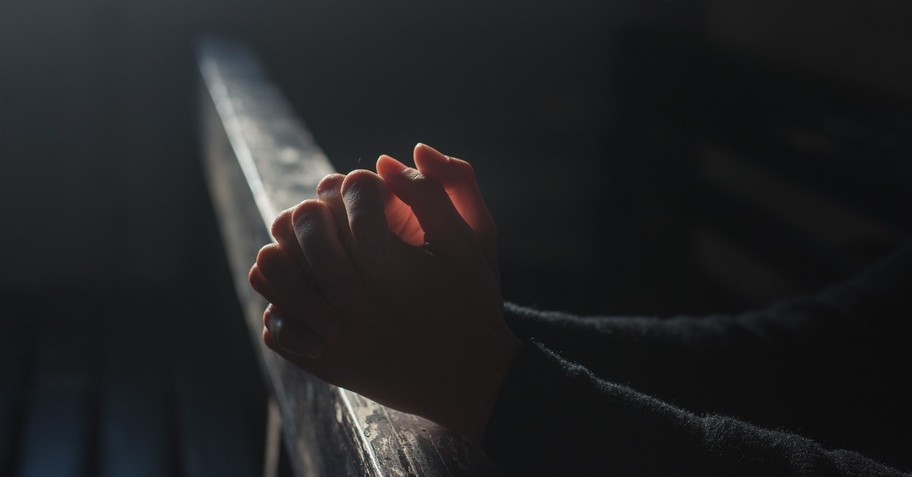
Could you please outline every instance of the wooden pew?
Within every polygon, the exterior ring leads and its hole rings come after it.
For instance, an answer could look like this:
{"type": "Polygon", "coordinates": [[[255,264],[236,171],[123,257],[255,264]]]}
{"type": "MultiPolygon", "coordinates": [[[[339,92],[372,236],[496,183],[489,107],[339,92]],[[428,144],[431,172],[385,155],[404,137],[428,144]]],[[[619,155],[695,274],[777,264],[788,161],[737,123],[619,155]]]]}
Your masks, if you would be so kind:
{"type": "MultiPolygon", "coordinates": [[[[261,368],[275,401],[274,424],[280,424],[288,457],[295,475],[496,475],[496,471],[479,450],[460,437],[424,419],[387,408],[347,390],[329,385],[288,363],[261,343],[262,313],[267,303],[249,287],[246,276],[259,248],[272,240],[268,231],[273,218],[281,211],[313,196],[317,182],[334,168],[275,86],[269,80],[251,50],[239,43],[208,39],[199,43],[198,62],[201,75],[200,124],[207,179],[240,302],[259,357],[261,368]]],[[[275,474],[277,449],[267,448],[267,475],[275,474]]],[[[278,425],[273,426],[266,441],[277,442],[278,425]]]]}

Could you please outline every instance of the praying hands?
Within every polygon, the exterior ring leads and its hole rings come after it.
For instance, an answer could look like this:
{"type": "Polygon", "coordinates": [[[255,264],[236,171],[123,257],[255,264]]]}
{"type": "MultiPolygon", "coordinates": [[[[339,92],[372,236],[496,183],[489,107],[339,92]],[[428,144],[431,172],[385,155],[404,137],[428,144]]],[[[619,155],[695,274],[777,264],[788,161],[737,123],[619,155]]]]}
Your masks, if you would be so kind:
{"type": "Polygon", "coordinates": [[[263,316],[263,342],[288,360],[328,382],[354,391],[390,407],[423,416],[481,444],[485,427],[504,378],[522,345],[504,322],[496,253],[496,226],[484,202],[470,164],[447,156],[421,143],[414,149],[415,170],[388,156],[379,157],[376,173],[364,170],[326,176],[317,187],[318,199],[308,200],[284,212],[273,223],[272,232],[277,242],[261,249],[249,274],[250,285],[270,302],[263,316]]]}

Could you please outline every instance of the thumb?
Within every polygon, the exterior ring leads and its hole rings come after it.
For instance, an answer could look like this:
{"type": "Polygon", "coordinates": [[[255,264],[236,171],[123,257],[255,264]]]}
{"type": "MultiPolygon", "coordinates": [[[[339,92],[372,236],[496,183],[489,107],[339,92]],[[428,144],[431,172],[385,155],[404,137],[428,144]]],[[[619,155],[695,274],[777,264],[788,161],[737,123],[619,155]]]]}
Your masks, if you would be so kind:
{"type": "Polygon", "coordinates": [[[380,157],[377,163],[377,172],[386,182],[390,191],[410,207],[425,233],[425,241],[432,247],[455,240],[462,241],[473,237],[470,229],[455,207],[443,186],[437,181],[422,174],[417,170],[408,167],[391,157],[385,155],[380,157]]]}
{"type": "Polygon", "coordinates": [[[443,186],[460,215],[475,232],[483,248],[490,267],[497,273],[498,266],[497,253],[497,229],[496,224],[488,209],[483,197],[471,164],[466,161],[444,155],[435,149],[427,145],[419,143],[414,150],[414,161],[419,171],[424,175],[438,181],[443,186]]]}
{"type": "Polygon", "coordinates": [[[427,145],[418,143],[415,148],[414,153],[415,164],[422,174],[437,181],[443,186],[459,213],[473,230],[481,237],[489,237],[495,241],[497,233],[496,225],[486,205],[472,167],[468,162],[444,155],[435,149],[427,145]]]}

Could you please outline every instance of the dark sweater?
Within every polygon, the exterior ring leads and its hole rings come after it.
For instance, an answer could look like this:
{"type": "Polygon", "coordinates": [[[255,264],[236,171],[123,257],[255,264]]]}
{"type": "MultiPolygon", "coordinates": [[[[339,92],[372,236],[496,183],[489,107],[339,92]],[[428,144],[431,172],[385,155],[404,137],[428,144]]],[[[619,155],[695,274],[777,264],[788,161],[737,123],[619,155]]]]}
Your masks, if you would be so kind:
{"type": "Polygon", "coordinates": [[[583,317],[505,305],[508,324],[526,343],[506,379],[488,425],[484,447],[490,458],[511,473],[530,475],[904,475],[870,456],[893,445],[893,456],[912,455],[912,447],[896,452],[896,444],[912,444],[912,250],[912,241],[853,280],[832,287],[816,296],[780,303],[760,312],[693,318],[583,317]]]}

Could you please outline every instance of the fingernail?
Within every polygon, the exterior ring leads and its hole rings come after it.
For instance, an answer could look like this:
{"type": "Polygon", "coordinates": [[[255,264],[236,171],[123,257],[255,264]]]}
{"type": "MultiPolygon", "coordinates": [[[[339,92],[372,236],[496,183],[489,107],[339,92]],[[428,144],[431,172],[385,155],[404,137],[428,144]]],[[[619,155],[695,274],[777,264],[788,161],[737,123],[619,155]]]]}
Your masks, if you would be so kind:
{"type": "Polygon", "coordinates": [[[316,338],[309,335],[297,336],[293,336],[286,333],[283,335],[284,320],[273,312],[270,316],[267,324],[267,328],[273,341],[279,348],[288,353],[298,356],[309,358],[316,358],[322,355],[324,350],[323,344],[316,338]]]}
{"type": "Polygon", "coordinates": [[[275,343],[281,347],[281,340],[280,342],[282,327],[283,329],[283,320],[279,316],[272,312],[269,317],[267,321],[267,328],[272,339],[274,343],[275,343]]]}
{"type": "Polygon", "coordinates": [[[418,143],[415,148],[423,148],[430,153],[427,157],[432,160],[438,163],[446,163],[450,161],[449,157],[441,153],[432,147],[427,145],[423,143],[418,143]]]}
{"type": "Polygon", "coordinates": [[[397,160],[387,155],[381,155],[378,159],[377,166],[380,173],[380,169],[384,169],[384,172],[392,175],[393,174],[401,173],[402,171],[406,169],[406,166],[397,160]]]}

